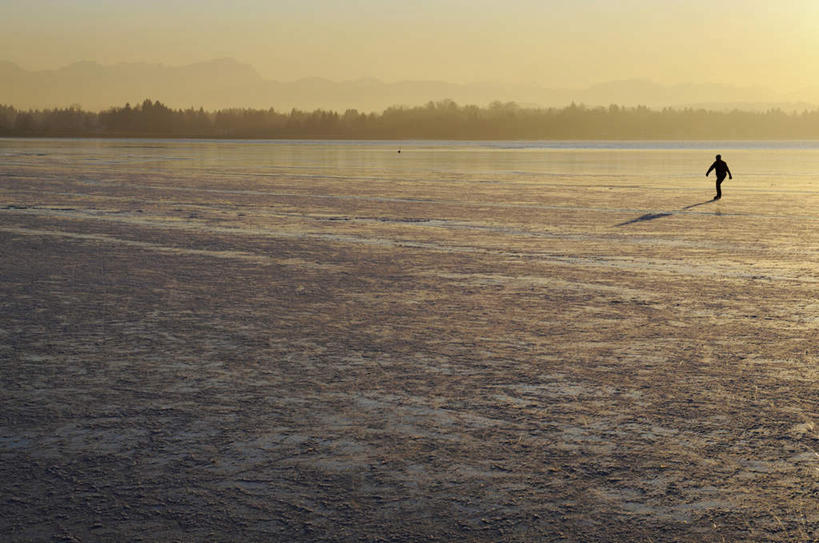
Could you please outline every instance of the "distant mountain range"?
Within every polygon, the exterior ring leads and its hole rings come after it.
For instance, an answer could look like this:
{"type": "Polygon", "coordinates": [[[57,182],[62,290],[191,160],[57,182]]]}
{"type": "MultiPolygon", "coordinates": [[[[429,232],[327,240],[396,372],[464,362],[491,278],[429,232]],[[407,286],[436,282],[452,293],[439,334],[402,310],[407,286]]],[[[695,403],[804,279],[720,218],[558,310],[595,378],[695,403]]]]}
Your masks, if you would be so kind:
{"type": "MultiPolygon", "coordinates": [[[[525,106],[561,107],[574,103],[591,106],[615,104],[624,106],[673,107],[703,107],[709,109],[763,110],[777,107],[788,111],[812,109],[815,105],[760,87],[740,87],[712,84],[661,85],[647,80],[628,80],[603,83],[583,89],[553,89],[532,85],[508,85],[493,83],[458,84],[436,81],[407,81],[388,83],[375,79],[363,79],[338,82],[320,78],[309,78],[286,82],[265,79],[251,66],[232,59],[220,59],[183,66],[173,67],[159,64],[127,63],[106,66],[91,62],[78,62],[56,70],[28,71],[10,62],[0,62],[0,103],[22,108],[66,107],[75,104],[90,110],[100,110],[129,103],[134,104],[148,98],[158,100],[171,107],[203,107],[209,110],[232,107],[269,108],[285,111],[295,108],[310,110],[316,109],[378,111],[395,105],[414,106],[450,98],[459,104],[486,105],[494,101],[513,101],[525,106]]],[[[819,96],[819,92],[803,92],[800,96],[819,96]]]]}

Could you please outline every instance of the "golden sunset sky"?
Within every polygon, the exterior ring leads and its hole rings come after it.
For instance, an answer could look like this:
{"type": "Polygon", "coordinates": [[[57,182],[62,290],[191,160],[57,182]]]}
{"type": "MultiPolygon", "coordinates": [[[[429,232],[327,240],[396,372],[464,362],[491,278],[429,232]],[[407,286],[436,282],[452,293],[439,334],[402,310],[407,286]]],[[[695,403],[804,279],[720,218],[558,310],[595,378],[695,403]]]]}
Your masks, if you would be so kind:
{"type": "Polygon", "coordinates": [[[54,69],[83,59],[102,63],[145,62],[181,65],[226,56],[254,66],[264,78],[286,81],[313,76],[339,80],[373,77],[386,81],[439,80],[461,83],[481,82],[530,83],[551,87],[583,86],[604,81],[644,77],[665,84],[708,82],[745,86],[762,85],[784,93],[819,85],[819,2],[815,0],[390,0],[151,0],[129,1],[101,0],[0,0],[0,58],[32,70],[54,69]]]}

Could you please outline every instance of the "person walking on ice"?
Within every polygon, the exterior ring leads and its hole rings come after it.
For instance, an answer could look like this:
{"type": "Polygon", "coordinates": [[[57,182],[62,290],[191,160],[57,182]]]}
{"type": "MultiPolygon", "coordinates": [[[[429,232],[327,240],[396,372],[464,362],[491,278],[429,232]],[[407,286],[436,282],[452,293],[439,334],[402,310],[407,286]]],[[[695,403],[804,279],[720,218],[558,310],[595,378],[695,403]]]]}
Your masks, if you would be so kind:
{"type": "Polygon", "coordinates": [[[725,178],[726,174],[728,175],[729,179],[732,179],[732,175],[726,162],[721,159],[721,155],[717,154],[715,160],[706,173],[706,178],[714,169],[716,177],[716,195],[713,200],[718,200],[722,197],[721,188],[721,184],[725,178]]]}

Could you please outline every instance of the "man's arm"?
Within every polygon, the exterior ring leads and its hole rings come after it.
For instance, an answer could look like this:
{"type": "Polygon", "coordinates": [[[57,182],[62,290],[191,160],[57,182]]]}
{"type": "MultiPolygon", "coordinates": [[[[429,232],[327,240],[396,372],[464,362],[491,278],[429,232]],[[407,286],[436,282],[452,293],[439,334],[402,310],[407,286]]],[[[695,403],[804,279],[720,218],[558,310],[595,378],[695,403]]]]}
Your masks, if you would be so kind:
{"type": "Polygon", "coordinates": [[[706,173],[706,178],[710,173],[715,167],[716,166],[716,162],[714,162],[710,167],[706,173]]]}
{"type": "Polygon", "coordinates": [[[726,170],[729,176],[729,179],[732,179],[732,175],[730,170],[726,163],[726,170]]]}

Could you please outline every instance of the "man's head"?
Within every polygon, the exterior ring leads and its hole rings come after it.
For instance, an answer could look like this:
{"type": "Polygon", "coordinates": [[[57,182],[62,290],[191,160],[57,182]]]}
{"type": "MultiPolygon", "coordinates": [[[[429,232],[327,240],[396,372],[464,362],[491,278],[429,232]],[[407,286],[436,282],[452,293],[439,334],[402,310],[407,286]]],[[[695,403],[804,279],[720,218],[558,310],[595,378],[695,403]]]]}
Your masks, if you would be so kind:
{"type": "Polygon", "coordinates": [[[716,160],[721,160],[721,155],[719,154],[716,155],[716,160]]]}

